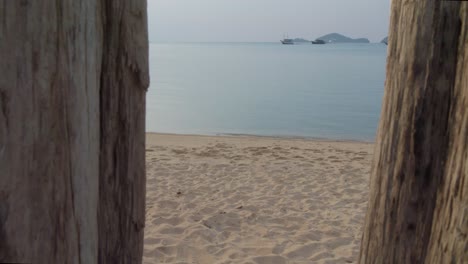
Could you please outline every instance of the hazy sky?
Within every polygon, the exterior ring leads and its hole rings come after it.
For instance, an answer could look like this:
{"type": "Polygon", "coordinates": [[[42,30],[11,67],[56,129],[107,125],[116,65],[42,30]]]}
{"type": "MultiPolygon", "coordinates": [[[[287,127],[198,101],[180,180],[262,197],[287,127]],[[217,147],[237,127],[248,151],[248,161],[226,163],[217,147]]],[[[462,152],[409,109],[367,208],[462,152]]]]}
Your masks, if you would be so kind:
{"type": "Polygon", "coordinates": [[[369,38],[371,42],[378,42],[387,35],[389,22],[390,0],[148,0],[149,32],[151,41],[188,42],[208,41],[245,42],[279,41],[284,33],[288,33],[289,37],[303,37],[309,39],[314,39],[328,33],[337,32],[354,38],[359,37],[369,38]]]}

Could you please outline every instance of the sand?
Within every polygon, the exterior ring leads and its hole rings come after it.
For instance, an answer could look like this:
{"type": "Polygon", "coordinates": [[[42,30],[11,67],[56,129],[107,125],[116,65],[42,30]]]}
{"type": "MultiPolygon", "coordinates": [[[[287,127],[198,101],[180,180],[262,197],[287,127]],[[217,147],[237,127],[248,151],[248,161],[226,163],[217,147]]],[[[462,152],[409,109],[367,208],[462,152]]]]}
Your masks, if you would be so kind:
{"type": "Polygon", "coordinates": [[[262,137],[188,136],[157,134],[147,134],[147,203],[144,254],[144,263],[250,263],[254,264],[299,263],[357,263],[362,229],[367,204],[369,175],[373,148],[372,143],[318,141],[301,139],[287,139],[262,137]]]}

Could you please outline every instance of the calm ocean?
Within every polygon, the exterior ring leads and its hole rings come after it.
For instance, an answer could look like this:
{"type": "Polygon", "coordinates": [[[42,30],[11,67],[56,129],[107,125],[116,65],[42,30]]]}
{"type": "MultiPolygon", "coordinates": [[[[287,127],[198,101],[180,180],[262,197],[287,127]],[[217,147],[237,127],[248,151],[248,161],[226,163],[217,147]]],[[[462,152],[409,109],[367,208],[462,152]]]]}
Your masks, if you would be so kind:
{"type": "Polygon", "coordinates": [[[270,136],[285,136],[374,141],[379,118],[384,87],[386,55],[386,46],[382,44],[284,45],[276,43],[153,43],[150,46],[150,64],[151,84],[147,96],[147,131],[186,134],[246,134],[270,136]]]}

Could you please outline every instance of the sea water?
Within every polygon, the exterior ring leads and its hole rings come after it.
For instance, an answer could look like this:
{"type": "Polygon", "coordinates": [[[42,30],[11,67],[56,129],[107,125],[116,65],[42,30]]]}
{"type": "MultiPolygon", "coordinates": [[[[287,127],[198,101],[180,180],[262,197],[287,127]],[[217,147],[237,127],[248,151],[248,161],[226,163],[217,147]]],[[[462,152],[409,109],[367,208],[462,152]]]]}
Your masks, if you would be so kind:
{"type": "Polygon", "coordinates": [[[148,132],[213,135],[218,134],[244,134],[268,136],[305,137],[330,139],[374,141],[380,113],[385,80],[386,46],[382,44],[372,44],[282,45],[278,43],[150,43],[150,73],[151,83],[147,96],[147,105],[146,128],[148,132]]]}

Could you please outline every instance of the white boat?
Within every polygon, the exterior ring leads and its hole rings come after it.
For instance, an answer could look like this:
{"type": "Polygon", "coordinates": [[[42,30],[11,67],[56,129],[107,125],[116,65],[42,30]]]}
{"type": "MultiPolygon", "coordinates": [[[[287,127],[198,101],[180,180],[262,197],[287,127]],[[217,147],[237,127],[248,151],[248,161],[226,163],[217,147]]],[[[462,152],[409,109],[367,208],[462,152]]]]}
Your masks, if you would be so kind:
{"type": "Polygon", "coordinates": [[[283,34],[283,39],[281,41],[282,44],[285,45],[293,45],[294,43],[293,39],[290,39],[287,34],[283,34]]]}

